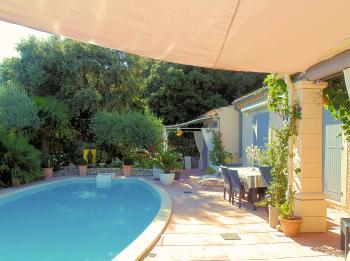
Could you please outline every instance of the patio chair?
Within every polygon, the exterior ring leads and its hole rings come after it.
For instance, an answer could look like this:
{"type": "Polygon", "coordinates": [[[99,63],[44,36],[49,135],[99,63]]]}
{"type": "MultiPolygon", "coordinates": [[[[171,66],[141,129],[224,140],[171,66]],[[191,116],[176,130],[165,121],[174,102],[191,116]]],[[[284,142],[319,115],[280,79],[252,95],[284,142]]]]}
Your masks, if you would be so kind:
{"type": "Polygon", "coordinates": [[[238,172],[239,171],[235,170],[228,169],[228,172],[230,179],[232,187],[231,190],[231,201],[234,206],[234,197],[235,193],[238,194],[239,208],[241,208],[242,197],[245,192],[244,187],[244,185],[242,184],[238,174],[238,172]]]}
{"type": "Polygon", "coordinates": [[[259,192],[261,199],[266,197],[266,190],[270,187],[272,180],[271,171],[271,167],[267,166],[260,166],[259,168],[261,175],[261,177],[266,186],[266,188],[261,188],[259,192]]]}
{"type": "Polygon", "coordinates": [[[221,168],[222,172],[224,181],[224,199],[226,199],[226,191],[228,191],[229,195],[229,202],[231,202],[232,194],[232,189],[231,180],[229,174],[228,168],[224,167],[221,168]]]}
{"type": "Polygon", "coordinates": [[[259,168],[261,175],[262,178],[267,188],[269,188],[271,184],[272,180],[271,171],[271,167],[267,166],[260,166],[259,168]]]}
{"type": "Polygon", "coordinates": [[[197,186],[198,184],[199,189],[202,189],[204,184],[205,183],[209,181],[215,181],[219,183],[224,183],[223,173],[222,172],[221,168],[219,168],[217,172],[217,174],[213,174],[205,175],[200,177],[197,186]]]}

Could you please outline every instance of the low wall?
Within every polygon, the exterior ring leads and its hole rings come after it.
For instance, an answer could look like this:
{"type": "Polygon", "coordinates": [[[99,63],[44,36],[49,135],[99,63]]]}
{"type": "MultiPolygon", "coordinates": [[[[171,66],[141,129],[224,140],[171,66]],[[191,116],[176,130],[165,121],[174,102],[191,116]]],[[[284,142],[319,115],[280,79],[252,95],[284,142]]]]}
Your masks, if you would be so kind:
{"type": "MultiPolygon", "coordinates": [[[[96,175],[99,173],[114,173],[117,175],[123,175],[123,172],[121,168],[108,168],[104,167],[106,168],[88,168],[88,175],[96,175]]],[[[79,171],[77,166],[70,166],[60,170],[54,172],[54,176],[70,176],[79,175],[79,171]]],[[[139,176],[149,176],[153,175],[153,169],[134,168],[133,171],[132,175],[139,176]]]]}

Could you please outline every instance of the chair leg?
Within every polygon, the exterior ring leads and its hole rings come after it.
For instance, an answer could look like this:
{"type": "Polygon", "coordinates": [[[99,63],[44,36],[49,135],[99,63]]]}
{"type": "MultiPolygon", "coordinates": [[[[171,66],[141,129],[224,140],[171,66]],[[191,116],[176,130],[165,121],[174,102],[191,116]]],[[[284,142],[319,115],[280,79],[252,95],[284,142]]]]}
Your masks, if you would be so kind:
{"type": "Polygon", "coordinates": [[[234,191],[231,191],[231,202],[233,206],[234,204],[235,195],[234,191]]]}
{"type": "Polygon", "coordinates": [[[223,198],[226,199],[226,188],[224,186],[224,191],[223,198]]]}
{"type": "Polygon", "coordinates": [[[241,209],[242,193],[242,192],[240,189],[239,196],[239,209],[241,209]]]}
{"type": "Polygon", "coordinates": [[[346,258],[349,251],[349,233],[348,228],[346,228],[345,239],[345,258],[346,258]]]}

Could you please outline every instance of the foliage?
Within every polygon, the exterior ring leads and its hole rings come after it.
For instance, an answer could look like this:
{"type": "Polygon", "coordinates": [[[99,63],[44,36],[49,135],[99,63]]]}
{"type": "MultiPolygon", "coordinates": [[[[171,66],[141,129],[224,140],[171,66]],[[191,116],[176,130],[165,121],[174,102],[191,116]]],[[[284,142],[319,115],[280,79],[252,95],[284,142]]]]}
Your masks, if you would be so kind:
{"type": "Polygon", "coordinates": [[[97,163],[106,163],[108,159],[108,155],[107,155],[106,151],[102,150],[97,150],[96,154],[98,155],[96,155],[97,159],[97,163]]]}
{"type": "Polygon", "coordinates": [[[211,151],[210,150],[210,155],[209,155],[211,163],[214,165],[221,165],[225,164],[225,159],[230,155],[229,153],[225,151],[225,148],[222,141],[222,134],[218,131],[212,131],[212,139],[213,147],[211,151]]]}
{"type": "MultiPolygon", "coordinates": [[[[261,202],[260,205],[269,204],[276,207],[282,206],[286,201],[286,192],[288,188],[288,157],[294,158],[293,152],[289,153],[289,140],[290,142],[290,147],[294,148],[296,142],[297,130],[297,122],[301,117],[301,107],[297,104],[289,105],[288,90],[287,85],[280,75],[276,74],[269,74],[264,81],[264,82],[268,88],[269,95],[268,100],[269,109],[277,113],[284,121],[284,127],[278,130],[274,129],[271,141],[266,151],[261,152],[259,163],[263,165],[267,165],[271,167],[272,182],[269,189],[269,193],[271,194],[271,198],[269,201],[261,202]]],[[[294,168],[294,173],[301,172],[300,168],[294,168]]]]}
{"type": "Polygon", "coordinates": [[[10,130],[10,129],[23,132],[27,131],[31,131],[40,128],[40,120],[38,117],[38,111],[36,106],[26,92],[14,86],[0,86],[0,123],[2,127],[6,130],[10,130]]]}
{"type": "Polygon", "coordinates": [[[81,138],[85,141],[91,141],[90,120],[96,110],[123,111],[134,109],[143,110],[146,106],[143,96],[144,85],[139,63],[141,58],[118,51],[89,44],[85,44],[71,39],[54,36],[44,39],[32,37],[23,40],[17,46],[19,57],[4,59],[0,66],[0,81],[5,83],[10,81],[24,87],[30,95],[41,96],[53,96],[69,106],[72,127],[81,134],[81,138]]]}
{"type": "Polygon", "coordinates": [[[40,169],[40,152],[30,145],[24,137],[12,131],[7,133],[1,129],[0,142],[0,179],[5,185],[10,186],[15,182],[21,184],[29,182],[38,179],[42,176],[40,169]]]}
{"type": "Polygon", "coordinates": [[[77,161],[77,165],[84,166],[86,166],[88,164],[86,160],[82,158],[81,158],[77,161]]]}
{"type": "Polygon", "coordinates": [[[51,159],[51,155],[47,154],[42,154],[41,157],[41,167],[44,168],[52,168],[51,159]]]}
{"type": "Polygon", "coordinates": [[[258,146],[250,145],[252,146],[247,146],[246,151],[247,159],[250,166],[254,167],[256,163],[256,161],[260,153],[260,150],[258,146]]]}
{"type": "Polygon", "coordinates": [[[283,128],[279,129],[273,129],[272,136],[269,143],[266,149],[261,151],[259,155],[258,161],[260,166],[271,166],[271,171],[272,181],[270,186],[268,192],[271,196],[270,200],[261,203],[260,206],[270,204],[275,207],[281,206],[285,201],[285,197],[288,185],[288,158],[289,154],[288,147],[288,142],[290,135],[290,130],[287,124],[283,128]]]}
{"type": "Polygon", "coordinates": [[[328,87],[325,89],[324,94],[328,101],[325,105],[325,109],[329,110],[332,114],[334,118],[342,122],[342,129],[346,138],[350,143],[350,102],[349,95],[347,91],[343,76],[338,76],[328,81],[328,87]]]}
{"type": "Polygon", "coordinates": [[[199,154],[193,135],[193,133],[189,132],[184,132],[183,135],[179,136],[176,135],[176,132],[169,132],[168,135],[168,146],[173,149],[177,151],[183,155],[190,156],[199,156],[199,154]]]}
{"type": "Polygon", "coordinates": [[[120,154],[124,158],[127,160],[134,160],[136,155],[137,149],[147,149],[153,146],[160,146],[162,142],[162,138],[163,126],[161,120],[160,120],[150,113],[143,113],[132,111],[124,113],[112,112],[100,112],[96,113],[92,120],[92,129],[95,135],[97,145],[104,149],[110,153],[120,154]]]}
{"type": "Polygon", "coordinates": [[[154,161],[156,166],[161,169],[166,173],[172,173],[174,170],[181,169],[183,166],[181,154],[177,152],[168,150],[158,152],[155,156],[154,161]]]}
{"type": "Polygon", "coordinates": [[[280,74],[272,73],[267,75],[264,81],[265,86],[267,86],[268,90],[269,97],[268,98],[268,106],[270,110],[275,112],[280,115],[281,119],[288,119],[290,113],[288,97],[288,90],[287,85],[280,74]]]}
{"type": "Polygon", "coordinates": [[[63,138],[70,139],[74,136],[74,132],[70,127],[69,119],[68,108],[64,103],[50,96],[46,97],[40,97],[38,96],[33,99],[38,108],[38,114],[40,119],[42,123],[41,128],[37,132],[36,139],[35,141],[40,144],[41,149],[43,153],[47,154],[52,151],[55,145],[59,140],[63,138]]]}
{"type": "Polygon", "coordinates": [[[55,171],[61,169],[65,166],[69,166],[67,165],[71,162],[71,158],[69,154],[61,150],[56,150],[52,152],[51,151],[50,160],[51,167],[53,167],[55,171]]]}
{"type": "Polygon", "coordinates": [[[293,187],[289,187],[288,192],[288,196],[287,194],[286,201],[281,205],[280,210],[280,217],[283,219],[288,220],[292,220],[296,219],[295,215],[294,214],[294,195],[295,193],[292,188],[293,187]]]}
{"type": "Polygon", "coordinates": [[[256,89],[261,85],[264,74],[233,72],[209,69],[149,60],[145,60],[145,81],[148,104],[153,112],[158,116],[164,119],[164,124],[174,124],[188,121],[193,119],[212,109],[227,105],[237,98],[247,93],[256,89]]]}
{"type": "Polygon", "coordinates": [[[206,172],[210,174],[214,174],[216,171],[210,166],[208,166],[206,172]]]}
{"type": "Polygon", "coordinates": [[[148,154],[150,155],[148,155],[144,158],[141,159],[137,161],[137,163],[136,167],[140,168],[149,169],[153,168],[155,164],[153,159],[152,156],[153,155],[148,154]]]}

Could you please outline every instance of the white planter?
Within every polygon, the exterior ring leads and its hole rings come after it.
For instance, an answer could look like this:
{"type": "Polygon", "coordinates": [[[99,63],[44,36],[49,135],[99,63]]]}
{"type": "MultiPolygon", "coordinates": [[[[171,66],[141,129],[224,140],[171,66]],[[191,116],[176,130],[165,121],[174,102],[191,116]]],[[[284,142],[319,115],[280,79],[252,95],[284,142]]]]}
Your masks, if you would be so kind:
{"type": "Polygon", "coordinates": [[[278,217],[280,212],[280,209],[276,207],[270,206],[269,204],[268,208],[269,212],[269,223],[271,227],[275,228],[279,223],[278,217]]]}
{"type": "Polygon", "coordinates": [[[191,156],[186,156],[184,157],[185,169],[191,169],[191,164],[192,166],[191,161],[191,156]]]}
{"type": "Polygon", "coordinates": [[[175,173],[161,173],[160,176],[160,180],[163,185],[171,185],[173,182],[175,177],[175,173]]]}

